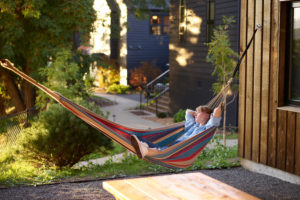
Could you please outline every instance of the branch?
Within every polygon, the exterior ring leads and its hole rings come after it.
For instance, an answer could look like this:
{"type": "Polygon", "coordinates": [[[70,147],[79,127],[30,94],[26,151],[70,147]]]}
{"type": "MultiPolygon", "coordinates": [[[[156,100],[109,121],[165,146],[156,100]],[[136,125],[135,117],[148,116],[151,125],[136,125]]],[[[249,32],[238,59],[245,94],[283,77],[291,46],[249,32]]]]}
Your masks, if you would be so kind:
{"type": "Polygon", "coordinates": [[[230,101],[225,105],[227,106],[234,102],[235,98],[237,97],[237,93],[234,93],[233,98],[232,97],[231,101],[230,101]]]}

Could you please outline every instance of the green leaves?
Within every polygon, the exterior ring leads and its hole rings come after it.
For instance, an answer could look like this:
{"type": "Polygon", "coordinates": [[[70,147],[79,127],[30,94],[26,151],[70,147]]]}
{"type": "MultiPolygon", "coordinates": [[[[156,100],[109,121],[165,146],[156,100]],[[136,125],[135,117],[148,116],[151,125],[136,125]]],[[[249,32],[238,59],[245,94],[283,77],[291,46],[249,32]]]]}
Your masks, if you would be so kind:
{"type": "Polygon", "coordinates": [[[221,89],[223,85],[225,85],[231,76],[234,69],[236,63],[235,59],[236,59],[238,55],[231,47],[229,35],[229,29],[232,23],[236,22],[233,17],[229,17],[223,16],[223,25],[219,25],[214,29],[214,33],[212,39],[212,41],[207,44],[209,48],[208,53],[206,60],[214,65],[215,67],[212,75],[217,76],[217,83],[213,84],[213,90],[216,95],[221,89]]]}

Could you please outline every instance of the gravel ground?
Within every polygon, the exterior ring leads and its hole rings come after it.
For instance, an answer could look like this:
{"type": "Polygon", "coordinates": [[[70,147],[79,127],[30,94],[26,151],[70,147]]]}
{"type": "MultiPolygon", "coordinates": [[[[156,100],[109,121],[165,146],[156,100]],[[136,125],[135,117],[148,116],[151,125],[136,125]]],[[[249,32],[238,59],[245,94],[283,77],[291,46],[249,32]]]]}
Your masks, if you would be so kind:
{"type": "MultiPolygon", "coordinates": [[[[239,168],[216,170],[201,170],[201,172],[225,183],[259,198],[269,200],[300,200],[300,185],[291,184],[269,176],[251,172],[240,167],[239,168]]],[[[0,189],[0,199],[11,200],[21,199],[24,200],[33,200],[37,199],[50,200],[73,200],[77,199],[86,200],[100,199],[105,200],[112,200],[115,198],[102,188],[102,181],[88,181],[90,182],[66,183],[37,186],[36,187],[32,186],[12,187],[13,188],[0,189]]]]}

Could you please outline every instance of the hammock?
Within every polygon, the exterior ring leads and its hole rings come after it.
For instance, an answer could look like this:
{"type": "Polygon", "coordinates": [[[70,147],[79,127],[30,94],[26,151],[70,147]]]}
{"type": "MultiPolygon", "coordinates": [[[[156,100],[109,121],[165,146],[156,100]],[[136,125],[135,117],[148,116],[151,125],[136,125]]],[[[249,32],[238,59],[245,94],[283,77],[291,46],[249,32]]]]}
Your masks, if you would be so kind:
{"type": "MultiPolygon", "coordinates": [[[[1,66],[12,71],[37,87],[43,91],[67,109],[86,122],[107,136],[120,144],[127,149],[136,154],[136,152],[130,141],[131,135],[135,135],[140,139],[149,144],[154,144],[158,147],[168,146],[168,148],[159,152],[157,155],[145,156],[143,159],[169,168],[185,168],[193,164],[202,150],[208,143],[213,136],[216,130],[216,126],[199,133],[193,137],[172,145],[175,140],[184,134],[184,122],[176,123],[172,125],[161,128],[153,129],[150,130],[136,129],[131,128],[117,124],[73,102],[62,95],[46,87],[19,70],[7,59],[3,60],[0,59],[1,66]]],[[[243,58],[253,39],[254,35],[259,27],[255,31],[246,49],[240,58],[232,77],[218,95],[217,95],[206,105],[212,109],[213,109],[223,102],[237,71],[242,59],[243,58]]]]}

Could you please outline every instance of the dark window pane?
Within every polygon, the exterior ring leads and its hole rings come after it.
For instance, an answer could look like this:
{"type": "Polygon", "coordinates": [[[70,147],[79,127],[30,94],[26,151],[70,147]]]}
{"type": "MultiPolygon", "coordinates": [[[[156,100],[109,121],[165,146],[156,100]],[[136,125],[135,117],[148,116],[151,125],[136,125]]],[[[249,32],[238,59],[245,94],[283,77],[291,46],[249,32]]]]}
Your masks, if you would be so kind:
{"type": "Polygon", "coordinates": [[[163,34],[167,35],[169,32],[169,16],[164,16],[164,21],[163,30],[163,34]]]}
{"type": "Polygon", "coordinates": [[[293,26],[292,35],[292,58],[290,74],[290,93],[289,98],[290,96],[290,101],[297,103],[300,103],[300,3],[294,3],[293,6],[293,14],[292,21],[293,19],[292,28],[293,26]]]}
{"type": "Polygon", "coordinates": [[[154,35],[160,35],[161,33],[161,27],[159,26],[152,26],[151,29],[151,33],[154,35]]]}
{"type": "Polygon", "coordinates": [[[161,24],[161,17],[155,15],[153,16],[152,16],[150,21],[151,25],[157,25],[161,24]]]}
{"type": "Polygon", "coordinates": [[[156,15],[155,15],[151,17],[150,22],[150,30],[152,35],[161,35],[161,17],[156,15]]]}

